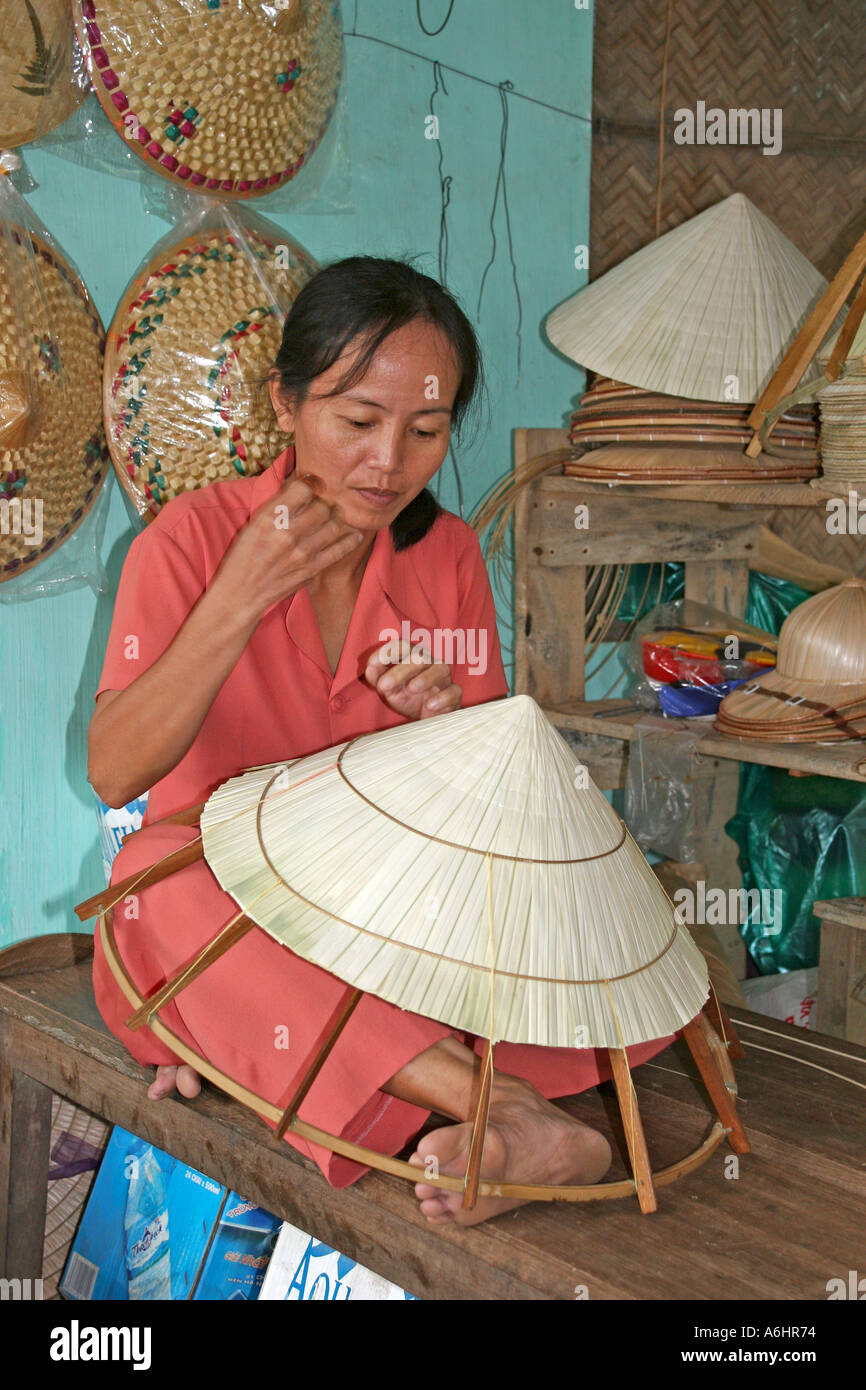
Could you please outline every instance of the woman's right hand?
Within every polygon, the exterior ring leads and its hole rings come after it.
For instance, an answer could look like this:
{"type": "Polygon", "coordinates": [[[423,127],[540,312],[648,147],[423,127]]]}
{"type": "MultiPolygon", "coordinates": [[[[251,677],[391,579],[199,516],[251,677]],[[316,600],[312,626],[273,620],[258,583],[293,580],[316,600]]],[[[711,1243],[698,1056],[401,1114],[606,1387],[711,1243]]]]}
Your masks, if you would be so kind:
{"type": "Polygon", "coordinates": [[[313,577],[359,548],[366,534],[346,525],[338,507],[329,505],[316,495],[315,480],[291,476],[272,498],[256,511],[228,548],[209,590],[212,598],[224,596],[237,610],[239,606],[250,621],[256,623],[272,605],[293,595],[313,577]]]}

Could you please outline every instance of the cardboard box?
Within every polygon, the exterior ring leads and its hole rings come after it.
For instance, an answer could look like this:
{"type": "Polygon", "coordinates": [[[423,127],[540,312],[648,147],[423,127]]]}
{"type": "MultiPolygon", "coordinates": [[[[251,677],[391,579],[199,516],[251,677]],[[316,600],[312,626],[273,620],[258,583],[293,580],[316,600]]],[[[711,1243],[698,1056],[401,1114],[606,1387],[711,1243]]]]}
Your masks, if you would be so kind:
{"type": "Polygon", "coordinates": [[[257,1299],[280,1225],[278,1219],[249,1203],[220,1184],[116,1126],[113,1131],[96,1178],[60,1284],[60,1293],[68,1299],[101,1301],[257,1299]]]}
{"type": "Polygon", "coordinates": [[[283,1222],[259,1298],[266,1301],[345,1301],[349,1299],[377,1301],[418,1301],[416,1297],[290,1224],[283,1222]]]}

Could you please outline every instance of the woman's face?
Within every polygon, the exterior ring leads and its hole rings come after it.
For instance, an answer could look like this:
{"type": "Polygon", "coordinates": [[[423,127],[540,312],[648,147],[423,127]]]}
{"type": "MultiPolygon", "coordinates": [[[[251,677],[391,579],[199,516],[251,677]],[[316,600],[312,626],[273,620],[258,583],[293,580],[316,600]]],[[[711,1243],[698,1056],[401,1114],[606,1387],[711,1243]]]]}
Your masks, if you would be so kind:
{"type": "Polygon", "coordinates": [[[377,531],[388,525],[429,482],[446,457],[450,438],[451,411],[461,375],[451,344],[434,325],[418,320],[392,333],[381,345],[364,376],[346,391],[335,396],[327,395],[345,375],[360,348],[354,343],[330,369],[315,380],[297,411],[283,398],[276,375],[270,382],[271,397],[280,428],[295,435],[297,473],[313,473],[320,481],[319,495],[330,504],[339,506],[347,523],[359,530],[377,531]]]}

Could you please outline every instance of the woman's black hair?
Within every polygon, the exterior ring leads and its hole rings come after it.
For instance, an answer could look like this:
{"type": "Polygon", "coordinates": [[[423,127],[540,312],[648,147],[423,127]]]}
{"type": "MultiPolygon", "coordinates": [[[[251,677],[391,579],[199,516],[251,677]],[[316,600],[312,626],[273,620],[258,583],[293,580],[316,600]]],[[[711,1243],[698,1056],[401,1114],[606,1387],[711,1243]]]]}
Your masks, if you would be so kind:
{"type": "MultiPolygon", "coordinates": [[[[452,419],[459,432],[483,379],[480,350],[473,327],[453,296],[437,282],[404,261],[356,255],[323,268],[299,292],[285,320],[281,345],[274,366],[279,373],[281,388],[297,407],[303,402],[313,381],[331,368],[355,340],[362,344],[356,359],[330,394],[336,395],[346,391],[364,376],[381,345],[393,332],[419,319],[437,327],[452,345],[460,370],[460,379],[453,404],[452,419]]],[[[390,527],[396,551],[402,550],[424,538],[442,509],[430,491],[425,487],[394,520],[390,527]]]]}

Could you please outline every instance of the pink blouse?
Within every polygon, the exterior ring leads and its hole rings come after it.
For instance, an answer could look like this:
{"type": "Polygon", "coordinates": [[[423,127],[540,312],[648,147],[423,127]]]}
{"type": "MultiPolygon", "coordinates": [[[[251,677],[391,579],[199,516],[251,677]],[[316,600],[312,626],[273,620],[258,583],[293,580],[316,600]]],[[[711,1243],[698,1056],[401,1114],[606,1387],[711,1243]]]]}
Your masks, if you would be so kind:
{"type": "MultiPolygon", "coordinates": [[[[267,611],[215,699],[191,747],[178,765],[151,789],[145,824],[205,800],[212,790],[247,767],[303,756],[364,733],[406,723],[362,678],[371,652],[393,637],[425,642],[449,666],[466,707],[508,694],[496,626],[494,601],[476,532],[456,516],[444,511],[421,541],[396,553],[388,526],[376,533],[335,675],[331,675],[315,613],[305,587],[267,611]]],[[[260,476],[216,483],[168,503],[151,525],[134,540],[123,568],[98,692],[125,689],[161,656],[212,579],[228,546],[253,513],[276,493],[294,467],[294,450],[289,448],[260,476]]],[[[149,717],[161,718],[158,706],[149,717]]]]}

